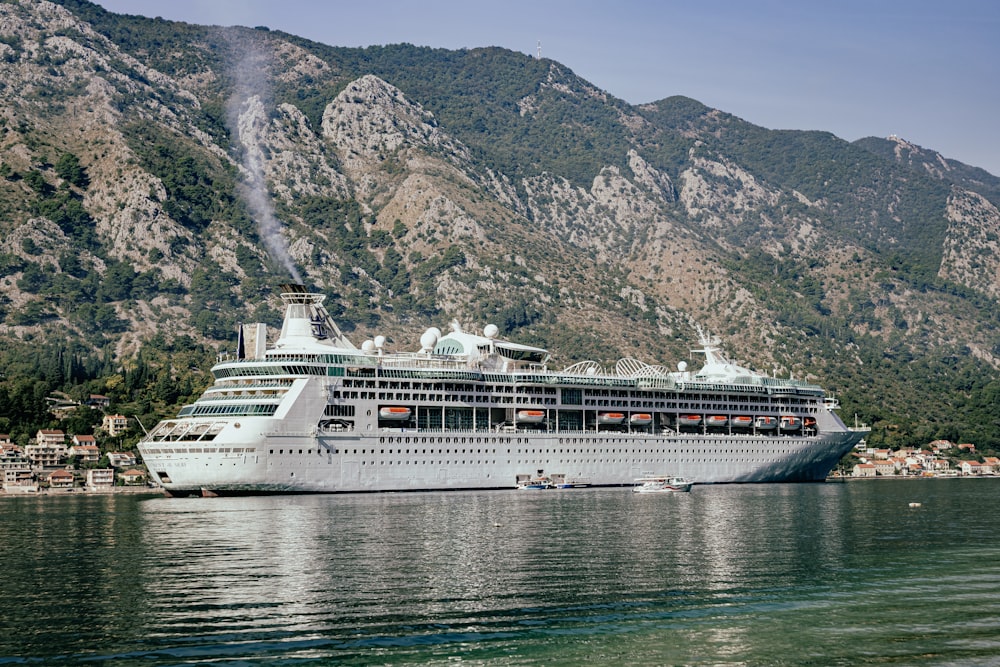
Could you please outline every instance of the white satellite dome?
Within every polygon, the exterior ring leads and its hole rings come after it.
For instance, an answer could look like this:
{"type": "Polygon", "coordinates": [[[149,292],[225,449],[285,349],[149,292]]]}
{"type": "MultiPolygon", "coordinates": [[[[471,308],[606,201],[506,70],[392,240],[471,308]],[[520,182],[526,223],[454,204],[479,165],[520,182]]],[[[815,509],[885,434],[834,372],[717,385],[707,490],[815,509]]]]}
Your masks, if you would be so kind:
{"type": "Polygon", "coordinates": [[[421,348],[424,350],[432,350],[435,346],[441,335],[440,330],[435,327],[433,327],[426,330],[420,339],[421,348]]]}
{"type": "Polygon", "coordinates": [[[362,345],[362,351],[367,352],[371,352],[375,350],[375,345],[374,341],[370,340],[365,340],[362,345]]]}
{"type": "Polygon", "coordinates": [[[381,349],[384,345],[386,340],[383,335],[379,335],[374,338],[374,343],[375,347],[381,349]]]}
{"type": "Polygon", "coordinates": [[[487,338],[494,339],[499,333],[499,329],[497,325],[491,323],[486,325],[484,329],[484,336],[487,338]]]}
{"type": "Polygon", "coordinates": [[[685,361],[680,361],[677,365],[678,370],[681,372],[685,372],[687,369],[687,362],[685,361]]]}

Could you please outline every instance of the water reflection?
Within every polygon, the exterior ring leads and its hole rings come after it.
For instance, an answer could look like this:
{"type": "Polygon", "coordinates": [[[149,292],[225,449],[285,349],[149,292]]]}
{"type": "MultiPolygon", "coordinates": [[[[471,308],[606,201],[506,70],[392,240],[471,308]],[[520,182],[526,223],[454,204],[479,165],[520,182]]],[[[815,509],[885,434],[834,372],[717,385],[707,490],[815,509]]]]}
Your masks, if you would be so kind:
{"type": "Polygon", "coordinates": [[[677,609],[714,592],[710,605],[748,604],[774,595],[768,589],[793,587],[803,577],[813,577],[817,565],[836,561],[840,527],[835,509],[841,489],[782,493],[763,486],[700,488],[689,494],[637,496],[619,488],[528,493],[509,492],[156,500],[144,503],[144,540],[167,549],[148,564],[146,579],[157,586],[148,592],[168,622],[152,634],[191,632],[195,623],[201,634],[254,632],[256,637],[307,633],[381,637],[436,635],[443,629],[503,634],[552,625],[551,609],[559,609],[557,625],[629,619],[642,607],[677,609]]]}
{"type": "Polygon", "coordinates": [[[7,502],[0,526],[0,555],[21,567],[0,586],[0,608],[27,611],[4,615],[0,655],[42,661],[156,665],[222,661],[261,664],[298,660],[350,664],[468,661],[477,664],[668,664],[702,662],[766,664],[801,655],[818,664],[856,664],[893,648],[892,659],[908,664],[934,663],[921,655],[945,656],[960,665],[962,656],[990,656],[1000,629],[1000,551],[992,539],[1000,525],[993,513],[968,511],[989,504],[994,494],[984,485],[880,483],[698,487],[688,494],[642,496],[622,489],[142,500],[115,498],[7,502]]]}

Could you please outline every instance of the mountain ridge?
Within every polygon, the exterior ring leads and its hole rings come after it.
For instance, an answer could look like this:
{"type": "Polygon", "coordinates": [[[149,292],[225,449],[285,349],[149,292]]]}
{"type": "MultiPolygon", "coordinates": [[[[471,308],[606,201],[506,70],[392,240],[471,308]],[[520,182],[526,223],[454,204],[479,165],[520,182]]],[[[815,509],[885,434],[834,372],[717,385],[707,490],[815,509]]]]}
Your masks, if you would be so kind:
{"type": "MultiPolygon", "coordinates": [[[[322,45],[267,29],[219,29],[111,14],[83,0],[61,3],[1,4],[4,118],[0,280],[5,288],[0,331],[8,348],[63,337],[89,355],[112,354],[122,364],[151,345],[181,336],[214,348],[231,344],[233,325],[252,317],[275,323],[279,314],[272,288],[292,270],[329,297],[330,309],[352,336],[386,335],[398,347],[414,343],[425,326],[456,318],[471,329],[491,321],[522,341],[551,347],[560,366],[588,358],[610,365],[620,356],[662,363],[686,358],[696,324],[724,336],[731,353],[748,365],[825,382],[853,412],[878,425],[873,439],[944,437],[951,431],[995,442],[999,425],[990,415],[1000,361],[996,303],[1000,290],[998,178],[896,138],[846,142],[828,133],[766,130],[682,96],[633,107],[584,81],[560,64],[493,47],[455,51],[401,45],[352,49],[322,45]],[[281,227],[260,228],[261,213],[248,196],[259,170],[261,198],[281,227]],[[248,57],[259,83],[232,65],[248,57]],[[264,240],[280,230],[278,254],[264,240]],[[948,419],[927,414],[940,404],[948,419]]],[[[164,373],[183,373],[164,358],[164,373]]]]}

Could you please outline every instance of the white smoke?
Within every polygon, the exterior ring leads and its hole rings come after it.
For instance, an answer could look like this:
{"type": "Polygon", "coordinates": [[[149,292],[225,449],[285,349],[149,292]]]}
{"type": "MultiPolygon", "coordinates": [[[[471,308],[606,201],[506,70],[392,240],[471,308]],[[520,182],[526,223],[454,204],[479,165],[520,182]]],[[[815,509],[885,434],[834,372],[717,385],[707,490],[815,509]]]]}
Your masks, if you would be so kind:
{"type": "Polygon", "coordinates": [[[270,62],[268,56],[255,48],[250,38],[245,35],[234,37],[230,35],[229,50],[232,55],[230,71],[234,82],[233,92],[227,103],[227,125],[241,157],[243,181],[238,190],[258,228],[258,232],[272,258],[283,266],[297,283],[303,282],[291,258],[286,240],[282,233],[282,225],[276,216],[266,184],[265,173],[265,159],[262,147],[269,121],[267,107],[271,104],[270,83],[270,62]]]}

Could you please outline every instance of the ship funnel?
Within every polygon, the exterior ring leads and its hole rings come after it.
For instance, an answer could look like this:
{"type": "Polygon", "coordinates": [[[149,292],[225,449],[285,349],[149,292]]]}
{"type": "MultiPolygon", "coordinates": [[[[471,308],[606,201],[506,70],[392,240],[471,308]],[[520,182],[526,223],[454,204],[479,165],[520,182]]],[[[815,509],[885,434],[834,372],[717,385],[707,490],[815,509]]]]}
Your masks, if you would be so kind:
{"type": "Polygon", "coordinates": [[[285,305],[285,315],[280,337],[276,344],[277,348],[298,346],[317,342],[326,345],[339,348],[356,349],[354,345],[345,337],[322,304],[327,295],[308,292],[304,285],[293,283],[281,284],[281,297],[285,305]]]}

